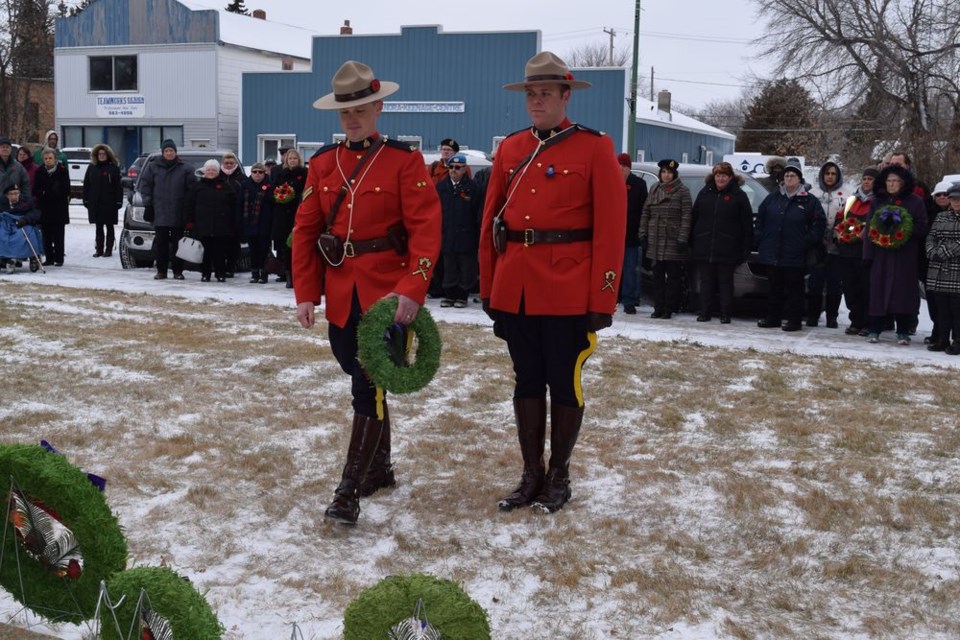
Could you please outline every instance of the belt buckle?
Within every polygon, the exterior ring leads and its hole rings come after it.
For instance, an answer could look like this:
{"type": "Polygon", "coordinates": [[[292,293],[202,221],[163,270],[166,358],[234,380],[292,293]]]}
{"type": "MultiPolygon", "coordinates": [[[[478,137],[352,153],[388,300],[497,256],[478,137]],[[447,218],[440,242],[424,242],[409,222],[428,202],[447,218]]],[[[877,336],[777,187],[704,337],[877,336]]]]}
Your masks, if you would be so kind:
{"type": "Polygon", "coordinates": [[[532,246],[535,242],[534,234],[535,230],[531,228],[523,229],[524,238],[523,242],[524,246],[532,246]]]}
{"type": "Polygon", "coordinates": [[[347,240],[344,244],[344,256],[352,258],[356,256],[355,251],[353,243],[347,240]]]}

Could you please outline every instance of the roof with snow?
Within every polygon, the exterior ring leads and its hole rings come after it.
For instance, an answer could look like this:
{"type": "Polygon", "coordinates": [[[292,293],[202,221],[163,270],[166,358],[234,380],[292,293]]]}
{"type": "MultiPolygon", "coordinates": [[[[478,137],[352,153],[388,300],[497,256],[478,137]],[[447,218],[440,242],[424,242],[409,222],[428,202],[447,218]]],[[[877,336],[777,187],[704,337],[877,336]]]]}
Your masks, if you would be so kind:
{"type": "Polygon", "coordinates": [[[213,9],[185,0],[177,1],[194,11],[216,11],[219,15],[219,39],[225,44],[263,51],[273,52],[309,60],[311,56],[312,38],[318,33],[300,27],[256,18],[251,15],[243,15],[229,12],[224,9],[213,9]]]}
{"type": "Polygon", "coordinates": [[[728,132],[701,122],[674,110],[670,113],[659,111],[656,103],[642,98],[638,96],[636,118],[638,123],[649,123],[668,128],[704,134],[726,139],[735,140],[736,136],[728,132]]]}

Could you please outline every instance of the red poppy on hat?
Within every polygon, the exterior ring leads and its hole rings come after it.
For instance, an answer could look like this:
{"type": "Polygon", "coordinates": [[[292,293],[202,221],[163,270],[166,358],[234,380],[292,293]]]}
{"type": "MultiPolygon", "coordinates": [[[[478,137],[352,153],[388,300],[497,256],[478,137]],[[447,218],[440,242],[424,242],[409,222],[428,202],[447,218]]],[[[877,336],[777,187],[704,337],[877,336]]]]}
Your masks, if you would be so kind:
{"type": "Polygon", "coordinates": [[[370,87],[373,92],[378,92],[380,89],[380,81],[376,78],[371,81],[370,87]]]}

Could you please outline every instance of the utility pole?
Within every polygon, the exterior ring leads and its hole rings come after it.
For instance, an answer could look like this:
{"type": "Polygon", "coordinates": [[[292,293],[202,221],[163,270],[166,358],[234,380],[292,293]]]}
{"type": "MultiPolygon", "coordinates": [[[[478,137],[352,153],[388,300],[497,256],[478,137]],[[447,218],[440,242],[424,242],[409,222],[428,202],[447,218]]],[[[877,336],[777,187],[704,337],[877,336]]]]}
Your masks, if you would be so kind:
{"type": "Polygon", "coordinates": [[[641,0],[636,0],[632,62],[631,69],[630,98],[629,102],[630,108],[629,120],[627,134],[627,151],[633,160],[636,158],[636,132],[637,92],[638,88],[637,84],[639,53],[639,36],[640,6],[641,0]]]}
{"type": "Polygon", "coordinates": [[[655,101],[654,90],[654,68],[655,67],[651,66],[650,81],[650,98],[651,102],[655,101]]]}
{"type": "Polygon", "coordinates": [[[614,39],[616,35],[616,31],[613,27],[608,30],[605,28],[602,30],[610,36],[609,57],[609,66],[613,66],[614,48],[614,39]]]}

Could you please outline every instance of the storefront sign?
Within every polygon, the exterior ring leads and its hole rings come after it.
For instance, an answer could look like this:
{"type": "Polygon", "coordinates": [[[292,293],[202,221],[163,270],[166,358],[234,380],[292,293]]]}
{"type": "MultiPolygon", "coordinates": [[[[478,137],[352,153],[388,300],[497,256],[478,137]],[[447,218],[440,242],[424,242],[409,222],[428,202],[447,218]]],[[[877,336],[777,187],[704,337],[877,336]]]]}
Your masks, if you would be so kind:
{"type": "Polygon", "coordinates": [[[465,110],[465,102],[421,102],[411,101],[405,102],[385,101],[383,111],[389,113],[463,113],[465,110]]]}
{"type": "Polygon", "coordinates": [[[97,117],[104,118],[141,118],[145,116],[145,99],[143,95],[101,95],[96,97],[97,102],[96,107],[96,111],[97,117]]]}

